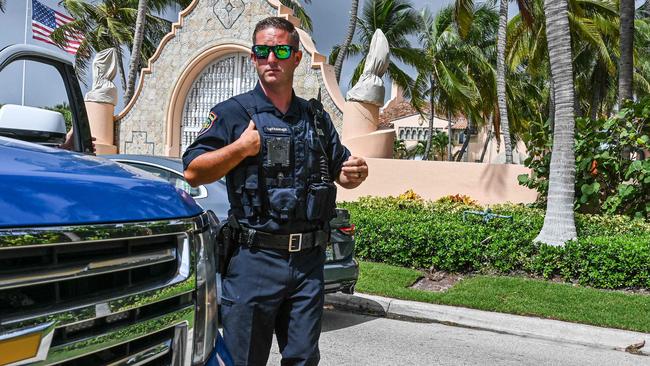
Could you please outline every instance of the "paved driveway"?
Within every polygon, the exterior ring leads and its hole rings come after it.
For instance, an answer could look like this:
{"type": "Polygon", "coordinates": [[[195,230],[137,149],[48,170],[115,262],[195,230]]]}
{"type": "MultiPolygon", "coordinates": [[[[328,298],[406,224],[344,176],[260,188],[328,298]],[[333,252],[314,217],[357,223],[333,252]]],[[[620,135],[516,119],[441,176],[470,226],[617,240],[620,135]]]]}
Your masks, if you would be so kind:
{"type": "MultiPolygon", "coordinates": [[[[439,365],[528,365],[532,366],[547,365],[559,366],[564,365],[628,365],[633,366],[650,365],[650,357],[637,356],[618,351],[609,351],[574,345],[567,345],[546,341],[435,324],[415,323],[348,313],[326,309],[323,321],[323,331],[320,344],[322,366],[349,366],[420,365],[424,366],[439,365]]],[[[280,356],[276,345],[274,345],[268,365],[280,365],[280,356]]]]}

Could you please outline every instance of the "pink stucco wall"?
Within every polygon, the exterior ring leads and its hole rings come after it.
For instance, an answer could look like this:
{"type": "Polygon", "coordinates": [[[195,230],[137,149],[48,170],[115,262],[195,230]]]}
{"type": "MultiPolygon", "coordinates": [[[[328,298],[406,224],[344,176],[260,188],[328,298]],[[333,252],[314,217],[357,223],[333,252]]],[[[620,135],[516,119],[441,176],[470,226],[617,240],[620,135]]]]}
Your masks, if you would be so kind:
{"type": "Polygon", "coordinates": [[[518,174],[526,174],[531,171],[522,165],[488,164],[435,161],[421,161],[368,158],[369,176],[365,182],[358,188],[350,190],[339,187],[337,201],[352,201],[362,196],[396,196],[412,189],[425,199],[435,200],[443,196],[457,194],[467,195],[482,204],[490,204],[510,202],[517,203],[529,203],[534,201],[536,197],[536,192],[518,184],[517,179],[518,174]]]}

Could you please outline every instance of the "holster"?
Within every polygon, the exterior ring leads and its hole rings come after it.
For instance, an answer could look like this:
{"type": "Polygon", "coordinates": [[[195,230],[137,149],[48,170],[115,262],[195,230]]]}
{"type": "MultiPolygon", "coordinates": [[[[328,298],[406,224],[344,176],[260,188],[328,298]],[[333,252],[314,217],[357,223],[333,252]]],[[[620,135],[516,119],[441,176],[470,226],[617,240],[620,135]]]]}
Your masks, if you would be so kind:
{"type": "Polygon", "coordinates": [[[226,275],[228,266],[234,252],[238,244],[237,235],[240,229],[239,224],[234,216],[230,215],[227,220],[220,222],[217,228],[217,272],[221,274],[222,278],[226,275]]]}

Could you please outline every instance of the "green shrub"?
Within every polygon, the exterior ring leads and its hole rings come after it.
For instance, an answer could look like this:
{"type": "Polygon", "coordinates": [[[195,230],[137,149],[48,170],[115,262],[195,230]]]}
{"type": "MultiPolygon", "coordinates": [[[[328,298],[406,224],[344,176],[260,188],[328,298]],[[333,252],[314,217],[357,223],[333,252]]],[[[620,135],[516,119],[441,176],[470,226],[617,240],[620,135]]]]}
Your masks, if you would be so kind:
{"type": "Polygon", "coordinates": [[[480,216],[469,215],[463,221],[463,211],[468,210],[484,210],[479,206],[446,200],[432,203],[406,198],[362,198],[358,201],[341,205],[350,211],[352,222],[357,226],[356,253],[361,259],[407,267],[443,270],[453,272],[522,273],[549,278],[559,277],[564,280],[601,288],[650,287],[650,223],[622,216],[576,215],[576,223],[580,239],[560,248],[532,243],[543,224],[543,210],[517,205],[497,205],[490,208],[496,214],[512,216],[512,220],[496,219],[484,222],[480,216]]]}
{"type": "MultiPolygon", "coordinates": [[[[650,96],[636,102],[626,102],[618,113],[608,119],[595,119],[577,118],[575,126],[575,206],[578,211],[594,213],[621,214],[650,220],[650,162],[645,152],[650,148],[650,96]]],[[[531,124],[529,131],[524,138],[529,156],[523,163],[532,170],[531,174],[522,174],[517,178],[520,184],[539,192],[538,205],[543,207],[546,203],[548,188],[552,142],[551,125],[546,121],[531,124]]]]}

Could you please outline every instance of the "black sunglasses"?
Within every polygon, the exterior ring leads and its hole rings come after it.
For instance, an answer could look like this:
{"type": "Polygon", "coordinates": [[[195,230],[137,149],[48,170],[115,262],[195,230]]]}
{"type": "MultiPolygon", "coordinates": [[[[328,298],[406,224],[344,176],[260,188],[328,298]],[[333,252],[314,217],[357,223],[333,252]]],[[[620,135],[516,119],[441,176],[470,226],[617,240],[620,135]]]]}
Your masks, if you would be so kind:
{"type": "Polygon", "coordinates": [[[257,59],[264,59],[268,58],[270,52],[273,52],[277,59],[282,60],[288,59],[291,55],[292,51],[297,51],[297,49],[290,45],[276,45],[272,46],[264,45],[255,45],[252,47],[252,51],[257,59]]]}

